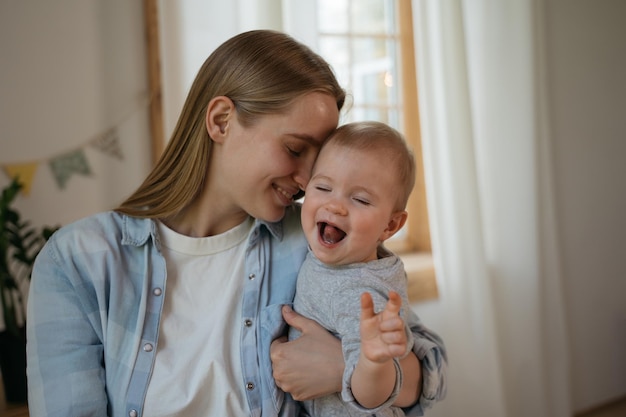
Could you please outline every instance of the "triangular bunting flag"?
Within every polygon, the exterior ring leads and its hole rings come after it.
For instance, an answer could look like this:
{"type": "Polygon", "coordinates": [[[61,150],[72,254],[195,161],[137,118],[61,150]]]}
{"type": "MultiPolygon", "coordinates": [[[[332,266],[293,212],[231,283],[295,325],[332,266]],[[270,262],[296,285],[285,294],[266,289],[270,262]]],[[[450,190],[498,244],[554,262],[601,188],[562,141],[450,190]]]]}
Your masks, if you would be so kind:
{"type": "Polygon", "coordinates": [[[17,177],[22,186],[21,192],[26,196],[30,193],[33,180],[35,172],[37,168],[38,162],[30,162],[32,163],[15,164],[7,165],[3,166],[4,169],[8,176],[12,179],[17,177]]]}
{"type": "Polygon", "coordinates": [[[92,174],[86,158],[84,151],[80,149],[75,151],[61,155],[50,160],[49,164],[58,185],[61,189],[65,188],[67,181],[73,173],[81,174],[87,176],[92,174]]]}
{"type": "Polygon", "coordinates": [[[116,127],[110,129],[91,142],[92,146],[102,152],[121,160],[123,159],[123,154],[120,145],[119,139],[119,135],[116,127]]]}

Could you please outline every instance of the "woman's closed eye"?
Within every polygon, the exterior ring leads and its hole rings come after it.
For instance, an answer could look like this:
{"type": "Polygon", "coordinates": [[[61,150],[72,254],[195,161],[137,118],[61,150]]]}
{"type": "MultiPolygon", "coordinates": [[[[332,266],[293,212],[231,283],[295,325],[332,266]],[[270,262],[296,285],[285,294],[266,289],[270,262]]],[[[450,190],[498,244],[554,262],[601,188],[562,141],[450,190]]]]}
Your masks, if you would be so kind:
{"type": "Polygon", "coordinates": [[[293,156],[295,157],[299,157],[302,155],[302,151],[301,150],[297,150],[293,148],[287,147],[288,152],[293,156]]]}

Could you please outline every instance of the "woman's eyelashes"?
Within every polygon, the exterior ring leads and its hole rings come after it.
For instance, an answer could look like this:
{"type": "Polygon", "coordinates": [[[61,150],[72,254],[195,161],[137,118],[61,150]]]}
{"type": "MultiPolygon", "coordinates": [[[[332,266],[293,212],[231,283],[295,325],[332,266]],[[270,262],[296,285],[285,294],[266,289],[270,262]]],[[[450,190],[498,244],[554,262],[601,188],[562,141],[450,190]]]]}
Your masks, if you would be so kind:
{"type": "Polygon", "coordinates": [[[307,150],[307,146],[299,141],[295,143],[286,143],[285,146],[289,154],[297,158],[303,156],[307,150]]]}
{"type": "Polygon", "coordinates": [[[302,151],[298,150],[288,147],[287,148],[288,152],[293,156],[296,157],[300,157],[302,153],[302,151]]]}

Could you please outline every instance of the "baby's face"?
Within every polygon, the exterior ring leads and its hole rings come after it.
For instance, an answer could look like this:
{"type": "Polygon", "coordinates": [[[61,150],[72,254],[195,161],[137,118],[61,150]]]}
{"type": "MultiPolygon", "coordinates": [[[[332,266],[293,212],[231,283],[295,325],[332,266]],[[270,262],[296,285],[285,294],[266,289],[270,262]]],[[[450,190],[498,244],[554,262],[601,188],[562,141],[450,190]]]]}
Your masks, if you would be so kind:
{"type": "Polygon", "coordinates": [[[375,155],[369,151],[328,144],[322,148],[315,165],[310,182],[308,184],[302,211],[302,225],[309,244],[318,259],[327,264],[340,265],[358,262],[367,262],[375,259],[379,243],[390,237],[389,226],[400,187],[396,177],[396,170],[383,155],[375,155]]]}

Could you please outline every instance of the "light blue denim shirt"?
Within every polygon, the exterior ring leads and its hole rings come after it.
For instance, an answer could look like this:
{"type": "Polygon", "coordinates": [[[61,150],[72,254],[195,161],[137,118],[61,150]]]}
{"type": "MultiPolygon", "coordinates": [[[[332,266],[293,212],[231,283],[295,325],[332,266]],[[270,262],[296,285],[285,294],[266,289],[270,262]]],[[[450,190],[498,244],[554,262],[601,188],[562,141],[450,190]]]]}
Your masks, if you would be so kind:
{"type": "MultiPolygon", "coordinates": [[[[39,255],[34,267],[28,303],[27,343],[30,416],[46,416],[141,416],[146,392],[158,346],[159,326],[166,287],[166,269],[156,225],[152,220],[134,218],[114,212],[106,212],[83,219],[62,228],[53,235],[39,255]]],[[[271,341],[286,331],[280,307],[293,301],[297,274],[308,249],[301,229],[299,207],[294,205],[281,222],[270,224],[256,220],[246,249],[241,341],[242,381],[252,416],[297,416],[299,405],[277,388],[273,380],[269,350],[271,341]]],[[[424,383],[421,399],[406,415],[423,415],[423,410],[445,395],[446,356],[442,341],[413,315],[412,329],[416,336],[415,351],[422,363],[424,383]]]]}

